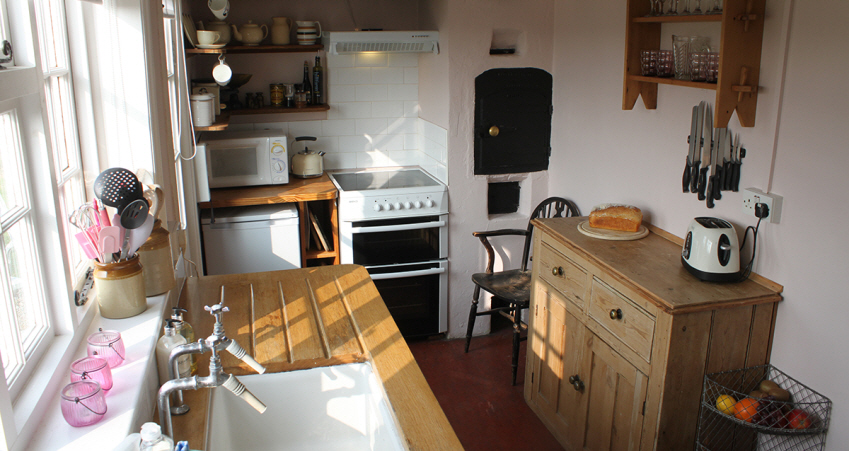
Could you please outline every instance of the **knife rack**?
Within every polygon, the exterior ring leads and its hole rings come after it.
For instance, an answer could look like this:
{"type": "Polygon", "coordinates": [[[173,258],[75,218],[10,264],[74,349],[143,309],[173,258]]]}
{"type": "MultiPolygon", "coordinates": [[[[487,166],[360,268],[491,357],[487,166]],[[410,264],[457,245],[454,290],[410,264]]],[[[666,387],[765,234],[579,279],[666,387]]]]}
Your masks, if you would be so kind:
{"type": "Polygon", "coordinates": [[[726,127],[734,111],[743,127],[751,127],[755,125],[760,64],[764,24],[765,0],[724,0],[722,14],[657,16],[648,16],[651,7],[646,0],[628,0],[626,24],[626,43],[622,110],[632,110],[640,96],[646,109],[657,109],[658,84],[664,84],[716,91],[714,118],[715,127],[720,128],[726,127]],[[664,23],[692,23],[696,22],[717,22],[721,26],[720,39],[720,65],[717,83],[695,82],[687,80],[642,76],[640,72],[640,51],[648,49],[661,49],[661,28],[664,23]]]}

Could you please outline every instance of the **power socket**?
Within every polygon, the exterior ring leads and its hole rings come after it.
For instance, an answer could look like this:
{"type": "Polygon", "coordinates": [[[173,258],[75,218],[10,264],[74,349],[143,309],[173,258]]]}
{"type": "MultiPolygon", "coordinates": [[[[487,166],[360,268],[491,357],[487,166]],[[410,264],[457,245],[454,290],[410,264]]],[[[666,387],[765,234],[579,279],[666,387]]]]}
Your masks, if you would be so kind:
{"type": "Polygon", "coordinates": [[[772,193],[766,193],[756,188],[747,188],[743,190],[743,203],[742,208],[744,213],[756,218],[755,209],[755,205],[759,203],[766,204],[769,210],[768,214],[765,218],[771,223],[779,223],[781,212],[781,208],[783,197],[772,193]]]}

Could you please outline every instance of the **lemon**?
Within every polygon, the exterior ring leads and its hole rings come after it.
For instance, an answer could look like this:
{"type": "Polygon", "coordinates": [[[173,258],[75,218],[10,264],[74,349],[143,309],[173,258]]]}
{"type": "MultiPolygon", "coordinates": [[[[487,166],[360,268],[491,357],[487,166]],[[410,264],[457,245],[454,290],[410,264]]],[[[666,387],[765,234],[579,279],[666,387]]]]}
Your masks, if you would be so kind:
{"type": "Polygon", "coordinates": [[[716,406],[718,410],[725,414],[730,415],[734,414],[734,407],[737,402],[735,398],[731,396],[723,394],[718,397],[716,401],[716,406]]]}

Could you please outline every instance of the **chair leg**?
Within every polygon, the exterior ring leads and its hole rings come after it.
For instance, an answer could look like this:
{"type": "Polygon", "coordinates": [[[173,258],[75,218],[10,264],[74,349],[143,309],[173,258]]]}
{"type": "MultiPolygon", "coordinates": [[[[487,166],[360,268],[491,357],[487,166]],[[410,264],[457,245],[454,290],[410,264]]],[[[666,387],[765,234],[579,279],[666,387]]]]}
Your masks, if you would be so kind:
{"type": "Polygon", "coordinates": [[[512,361],[512,385],[515,386],[517,377],[518,368],[521,332],[521,309],[517,306],[513,311],[513,320],[514,318],[513,327],[513,338],[512,361]]]}
{"type": "Polygon", "coordinates": [[[471,304],[467,330],[465,348],[465,352],[468,353],[469,347],[473,332],[475,322],[477,315],[477,309],[479,301],[480,291],[480,287],[476,286],[475,288],[472,305],[471,304]]]}

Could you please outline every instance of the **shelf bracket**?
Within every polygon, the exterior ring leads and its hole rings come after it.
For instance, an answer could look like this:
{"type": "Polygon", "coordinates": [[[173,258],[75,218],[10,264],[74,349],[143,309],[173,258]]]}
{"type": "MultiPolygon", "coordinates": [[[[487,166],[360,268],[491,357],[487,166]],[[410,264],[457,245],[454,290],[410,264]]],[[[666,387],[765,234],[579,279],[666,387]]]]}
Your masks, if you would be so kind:
{"type": "Polygon", "coordinates": [[[744,21],[744,32],[748,32],[750,23],[751,21],[758,20],[758,15],[752,13],[753,3],[752,5],[752,0],[748,0],[746,6],[746,10],[745,14],[738,15],[733,17],[734,20],[739,21],[744,21]]]}
{"type": "Polygon", "coordinates": [[[757,87],[750,86],[746,84],[748,77],[748,67],[744,66],[741,68],[740,79],[740,85],[731,85],[731,90],[738,93],[737,102],[741,102],[743,98],[744,92],[749,94],[757,92],[757,87]]]}

